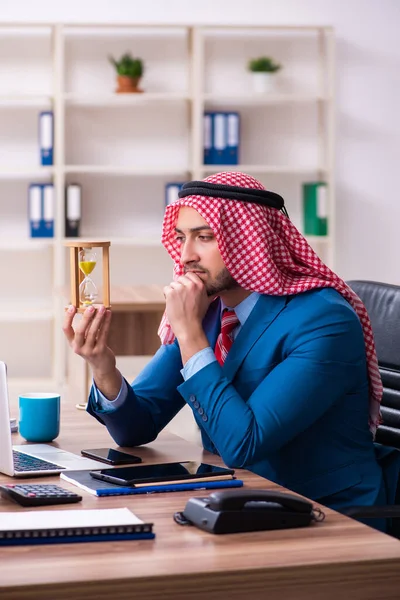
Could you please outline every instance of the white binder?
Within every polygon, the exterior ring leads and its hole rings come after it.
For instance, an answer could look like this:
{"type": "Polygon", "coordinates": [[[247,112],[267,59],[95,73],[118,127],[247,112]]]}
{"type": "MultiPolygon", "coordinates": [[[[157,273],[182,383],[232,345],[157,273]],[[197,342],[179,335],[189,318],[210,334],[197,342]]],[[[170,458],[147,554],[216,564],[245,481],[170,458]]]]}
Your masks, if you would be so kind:
{"type": "Polygon", "coordinates": [[[166,184],[165,189],[165,205],[167,206],[177,200],[179,192],[182,188],[183,184],[183,182],[171,182],[166,184]]]}
{"type": "Polygon", "coordinates": [[[39,184],[30,184],[28,192],[28,211],[30,230],[30,237],[41,237],[42,206],[42,186],[39,184]]]}
{"type": "Polygon", "coordinates": [[[45,229],[46,237],[54,237],[54,226],[55,204],[55,193],[53,184],[45,184],[42,186],[42,190],[43,214],[42,212],[43,220],[43,225],[45,229]]]}
{"type": "Polygon", "coordinates": [[[50,111],[40,112],[39,119],[39,138],[41,161],[41,165],[46,166],[53,165],[54,130],[53,117],[53,112],[50,111]]]}
{"type": "Polygon", "coordinates": [[[79,237],[79,231],[81,219],[82,202],[81,185],[73,183],[68,185],[66,189],[65,218],[65,233],[66,237],[79,237]]]}
{"type": "Polygon", "coordinates": [[[239,149],[240,127],[240,115],[236,112],[231,112],[226,114],[227,122],[227,141],[226,164],[235,165],[239,163],[239,149]]]}
{"type": "Polygon", "coordinates": [[[212,164],[213,159],[212,152],[213,147],[212,140],[212,124],[213,114],[205,113],[203,116],[203,143],[204,159],[203,157],[204,164],[212,164]]]}
{"type": "Polygon", "coordinates": [[[213,126],[214,134],[214,158],[215,156],[214,164],[225,164],[226,157],[227,139],[227,121],[225,113],[215,113],[213,119],[214,117],[214,128],[213,126]]]}

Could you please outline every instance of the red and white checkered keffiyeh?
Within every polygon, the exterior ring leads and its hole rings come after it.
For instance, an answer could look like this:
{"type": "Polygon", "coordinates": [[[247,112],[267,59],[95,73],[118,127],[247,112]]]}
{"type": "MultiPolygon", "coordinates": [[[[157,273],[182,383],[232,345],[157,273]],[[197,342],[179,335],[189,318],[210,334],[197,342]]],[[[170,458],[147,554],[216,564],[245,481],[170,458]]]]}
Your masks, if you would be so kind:
{"type": "MultiPolygon", "coordinates": [[[[270,295],[290,295],[305,292],[311,289],[329,287],[336,289],[351,305],[357,313],[363,329],[370,384],[370,429],[374,435],[380,420],[380,406],[383,390],[379,372],[372,329],[366,308],[349,286],[323,263],[303,236],[286,216],[279,210],[257,204],[220,198],[192,195],[177,200],[166,208],[161,240],[174,262],[174,279],[184,274],[183,266],[180,262],[180,249],[176,239],[175,229],[180,206],[188,206],[194,208],[205,220],[214,232],[222,258],[227,269],[240,286],[247,290],[270,295]]],[[[238,172],[223,172],[205,178],[206,182],[263,190],[263,185],[251,176],[238,172]]],[[[158,332],[163,344],[174,342],[174,335],[164,313],[158,332]]]]}

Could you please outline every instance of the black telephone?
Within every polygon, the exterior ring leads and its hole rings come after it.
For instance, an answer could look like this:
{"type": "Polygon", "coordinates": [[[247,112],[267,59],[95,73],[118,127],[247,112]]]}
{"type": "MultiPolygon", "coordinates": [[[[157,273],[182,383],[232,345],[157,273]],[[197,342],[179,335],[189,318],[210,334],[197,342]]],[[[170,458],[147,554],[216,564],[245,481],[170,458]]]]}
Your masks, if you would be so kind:
{"type": "Polygon", "coordinates": [[[325,515],[309,501],[288,493],[259,490],[214,491],[207,497],[197,497],[189,499],[183,512],[175,513],[174,518],[176,522],[182,525],[191,524],[211,533],[228,533],[301,527],[309,525],[313,520],[320,521],[324,519],[325,515]]]}

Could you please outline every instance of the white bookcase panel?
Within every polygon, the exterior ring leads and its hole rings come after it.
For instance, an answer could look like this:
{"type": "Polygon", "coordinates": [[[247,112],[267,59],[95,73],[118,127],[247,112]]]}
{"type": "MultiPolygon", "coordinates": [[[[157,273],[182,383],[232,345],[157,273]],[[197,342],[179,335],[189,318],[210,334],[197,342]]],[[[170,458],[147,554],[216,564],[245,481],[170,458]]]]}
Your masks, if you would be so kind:
{"type": "Polygon", "coordinates": [[[3,361],[7,363],[8,374],[10,378],[23,378],[27,379],[48,378],[52,378],[53,366],[52,356],[53,352],[53,321],[24,322],[18,323],[13,320],[6,323],[1,323],[0,350],[0,355],[3,361]]]}
{"type": "Polygon", "coordinates": [[[145,71],[140,87],[148,93],[187,93],[189,83],[188,38],[187,28],[158,29],[154,28],[100,28],[96,30],[88,28],[66,28],[65,55],[66,59],[65,76],[65,91],[86,94],[93,88],[100,94],[108,94],[115,90],[115,70],[108,60],[109,54],[118,60],[125,52],[131,52],[133,56],[143,58],[145,71]]]}
{"type": "MultiPolygon", "coordinates": [[[[237,110],[240,114],[240,163],[247,165],[269,165],[298,168],[310,168],[315,169],[320,167],[319,160],[318,117],[314,106],[309,103],[301,103],[294,107],[290,105],[250,106],[231,105],[229,110],[237,110]]],[[[207,109],[218,110],[215,104],[207,105],[207,109]]]]}
{"type": "Polygon", "coordinates": [[[67,183],[80,183],[82,191],[82,202],[81,237],[87,239],[108,238],[129,238],[142,239],[145,244],[149,240],[160,240],[162,223],[165,207],[165,182],[170,181],[184,181],[188,179],[188,173],[183,171],[177,171],[171,174],[170,178],[150,176],[111,176],[105,177],[98,174],[80,174],[67,176],[67,183]]]}
{"type": "Polygon", "coordinates": [[[0,108],[7,108],[12,109],[25,108],[29,107],[41,110],[51,110],[53,97],[49,95],[49,96],[32,93],[16,93],[14,94],[6,94],[4,95],[0,94],[0,108]]]}
{"type": "MultiPolygon", "coordinates": [[[[1,170],[6,171],[15,168],[20,169],[28,167],[33,168],[38,168],[41,164],[40,160],[39,139],[39,122],[38,124],[40,109],[35,106],[29,105],[15,109],[0,106],[0,137],[8,142],[0,144],[0,160],[1,170]]],[[[45,105],[41,110],[45,110],[45,105]]]]}
{"type": "Polygon", "coordinates": [[[300,32],[266,29],[247,28],[226,30],[222,29],[204,30],[205,50],[204,86],[206,93],[223,94],[252,94],[251,75],[247,69],[247,64],[250,59],[262,56],[270,56],[284,67],[276,75],[276,91],[285,94],[299,94],[316,95],[322,92],[318,62],[320,60],[319,37],[317,30],[300,32]]]}
{"type": "Polygon", "coordinates": [[[156,164],[171,168],[187,170],[188,164],[189,130],[188,126],[189,116],[188,106],[184,102],[163,104],[162,109],[145,105],[131,106],[122,106],[110,112],[96,107],[78,107],[68,108],[66,112],[66,164],[113,165],[149,168],[156,164]]]}
{"type": "Polygon", "coordinates": [[[168,285],[173,279],[172,262],[167,252],[161,245],[158,247],[124,247],[114,245],[110,253],[112,263],[111,278],[111,285],[119,286],[130,285],[149,285],[154,283],[168,285]]]}
{"type": "Polygon", "coordinates": [[[132,166],[128,165],[124,166],[112,164],[114,165],[67,165],[59,170],[63,173],[76,174],[97,174],[105,177],[110,176],[149,176],[158,177],[162,176],[175,177],[177,172],[184,172],[172,166],[170,167],[166,167],[161,164],[155,164],[144,167],[142,166],[132,166]]]}
{"type": "Polygon", "coordinates": [[[14,165],[8,167],[6,166],[0,167],[0,180],[9,180],[20,181],[25,180],[30,182],[45,182],[50,180],[54,172],[54,168],[52,166],[48,167],[41,167],[25,165],[21,165],[20,167],[14,165]]]}
{"type": "MultiPolygon", "coordinates": [[[[28,187],[29,183],[23,179],[16,178],[0,180],[0,248],[14,247],[18,247],[18,242],[24,242],[29,240],[30,236],[28,214],[28,187]]],[[[47,177],[34,179],[35,181],[42,182],[48,181],[47,177]]]]}
{"type": "Polygon", "coordinates": [[[113,107],[118,108],[126,106],[132,107],[140,105],[153,105],[156,103],[160,105],[157,109],[163,110],[162,105],[167,102],[185,101],[189,100],[189,95],[185,92],[147,92],[144,94],[118,94],[108,91],[103,94],[79,93],[68,93],[63,95],[63,99],[68,106],[109,107],[113,107]]]}
{"type": "Polygon", "coordinates": [[[26,94],[51,95],[53,91],[52,56],[52,27],[14,27],[0,26],[0,96],[4,95],[8,96],[26,94]]]}
{"type": "Polygon", "coordinates": [[[37,309],[52,309],[53,303],[53,249],[43,244],[32,250],[25,246],[11,246],[7,248],[1,247],[0,274],[1,297],[0,302],[0,313],[3,306],[14,307],[16,313],[19,306],[22,319],[24,311],[30,311],[33,307],[37,309]]]}
{"type": "Polygon", "coordinates": [[[276,91],[268,93],[252,94],[251,87],[248,87],[247,93],[240,92],[231,95],[222,93],[207,93],[202,95],[202,99],[207,107],[211,104],[213,104],[220,109],[226,107],[231,109],[233,104],[237,107],[247,106],[292,105],[293,110],[297,104],[312,103],[329,100],[328,96],[321,94],[306,93],[302,94],[296,93],[281,93],[276,91]]]}

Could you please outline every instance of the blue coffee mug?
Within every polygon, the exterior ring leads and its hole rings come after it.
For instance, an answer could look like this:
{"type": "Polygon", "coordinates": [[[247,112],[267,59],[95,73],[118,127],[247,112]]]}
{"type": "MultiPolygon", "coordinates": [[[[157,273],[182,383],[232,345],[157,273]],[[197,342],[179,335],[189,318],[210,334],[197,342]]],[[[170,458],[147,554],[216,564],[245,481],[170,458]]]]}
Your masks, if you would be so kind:
{"type": "Polygon", "coordinates": [[[22,437],[31,442],[50,442],[56,438],[59,434],[60,426],[60,395],[55,393],[28,393],[19,396],[19,431],[22,437]]]}

